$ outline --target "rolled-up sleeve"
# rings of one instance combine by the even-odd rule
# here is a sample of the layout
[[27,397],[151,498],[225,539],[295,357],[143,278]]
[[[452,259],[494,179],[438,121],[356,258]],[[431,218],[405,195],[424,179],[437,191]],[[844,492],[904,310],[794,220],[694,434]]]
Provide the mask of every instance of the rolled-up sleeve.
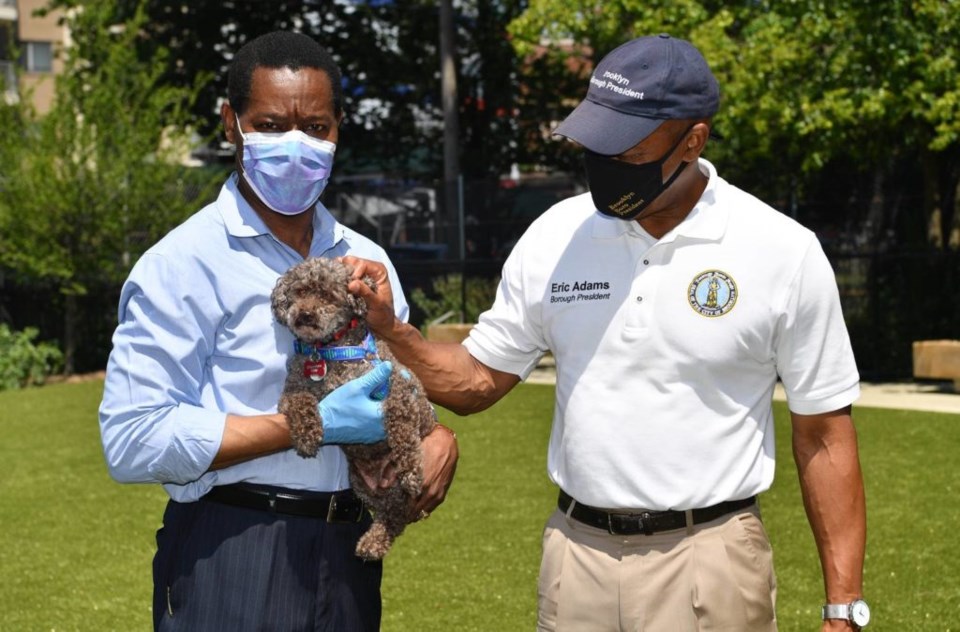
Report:
[[220,447],[226,420],[225,412],[204,409],[200,404],[200,390],[216,324],[215,308],[203,300],[202,281],[175,270],[168,258],[148,253],[138,263],[122,290],[118,317],[99,416],[103,447],[110,474],[116,481],[134,483],[153,482],[183,484],[196,480],[208,469]]

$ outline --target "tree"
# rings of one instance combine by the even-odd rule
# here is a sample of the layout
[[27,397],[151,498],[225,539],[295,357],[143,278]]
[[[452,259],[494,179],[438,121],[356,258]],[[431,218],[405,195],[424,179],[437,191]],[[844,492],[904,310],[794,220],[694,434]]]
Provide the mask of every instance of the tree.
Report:
[[[338,190],[353,187],[351,175],[364,178],[363,187],[381,186],[393,192],[411,183],[436,185],[443,181],[443,109],[441,101],[439,3],[435,0],[284,0],[276,3],[257,0],[227,0],[221,3],[174,0],[146,0],[145,36],[136,42],[140,59],[154,59],[157,46],[168,50],[164,80],[172,85],[190,86],[199,72],[214,76],[198,95],[193,113],[207,125],[201,130],[212,139],[212,149],[220,150],[221,140],[216,113],[226,93],[228,67],[234,51],[261,34],[280,29],[304,32],[329,49],[342,70],[345,118],[341,130],[334,178],[327,200],[333,200]],[[467,216],[501,219],[509,210],[497,194],[497,179],[518,162],[535,162],[517,137],[527,133],[517,126],[516,58],[504,28],[523,9],[524,0],[456,0],[455,11],[458,106],[459,162],[467,190],[449,190],[455,183],[446,183],[435,215],[418,218],[430,226],[431,235],[453,245],[457,237],[457,202],[462,198]],[[118,12],[132,16],[139,0],[117,0]],[[82,5],[84,0],[55,0],[57,6]]]
[[197,88],[169,87],[160,81],[165,65],[161,48],[153,59],[139,60],[135,51],[147,15],[139,10],[126,23],[118,22],[113,1],[93,0],[67,15],[73,46],[65,51],[65,71],[56,78],[54,102],[48,114],[40,117],[29,105],[29,99],[0,106],[0,142],[3,170],[0,197],[0,266],[33,285],[55,288],[64,299],[64,347],[66,372],[72,372],[76,344],[77,298],[91,290],[121,283],[138,254],[198,206],[198,199],[207,195],[214,181],[211,173],[190,172],[179,161],[190,145],[191,116],[190,107]]
[[[193,112],[204,124],[202,130],[216,140],[218,103],[226,94],[227,69],[234,52],[253,38],[276,29],[293,30],[309,34],[330,51],[342,69],[346,119],[341,135],[342,150],[338,152],[338,174],[378,171],[402,177],[437,178],[441,173],[441,119],[438,3],[434,0],[282,0],[274,3],[257,0],[227,0],[223,2],[188,2],[181,0],[117,0],[117,15],[131,17],[142,3],[147,19],[142,27],[146,36],[135,41],[140,59],[153,59],[158,48],[168,51],[163,78],[169,84],[190,88],[198,75],[209,74],[213,78],[199,90]],[[461,116],[464,172],[473,176],[503,173],[514,160],[510,117],[513,107],[515,59],[504,30],[507,23],[521,11],[522,0],[463,0],[457,3],[458,84],[461,88]],[[86,0],[53,0],[57,7],[81,6]]]
[[[839,0],[825,4],[816,0],[727,2],[611,0],[532,0],[526,12],[509,26],[519,54],[526,55],[544,39],[562,64],[561,43],[594,62],[627,38],[664,31],[693,41],[703,52],[721,83],[722,104],[715,124],[727,138],[707,149],[728,177],[793,211],[814,197],[826,196],[842,207],[846,216],[815,218],[864,232],[865,242],[875,244],[882,234],[893,231],[901,242],[921,244],[932,234],[938,246],[953,229],[953,247],[960,246],[960,214],[955,211],[960,192],[960,74],[957,45],[960,40],[960,0],[894,0],[885,3]],[[586,90],[582,86],[577,94],[562,93],[555,100],[575,104]]]

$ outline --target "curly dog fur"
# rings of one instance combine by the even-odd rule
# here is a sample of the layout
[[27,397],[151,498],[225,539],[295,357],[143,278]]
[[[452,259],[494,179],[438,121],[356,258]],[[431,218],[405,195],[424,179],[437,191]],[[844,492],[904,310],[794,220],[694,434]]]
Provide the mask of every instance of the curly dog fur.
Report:
[[[307,353],[294,353],[288,363],[288,372],[278,410],[287,416],[295,449],[303,457],[315,456],[322,442],[323,430],[317,406],[319,400],[341,385],[370,371],[376,361],[392,361],[393,367],[389,382],[389,392],[382,404],[387,440],[375,445],[341,445],[348,459],[351,484],[355,492],[372,511],[374,522],[358,543],[355,553],[366,560],[379,560],[387,553],[393,541],[415,517],[412,513],[413,500],[420,496],[423,480],[420,440],[435,427],[436,417],[422,386],[414,374],[399,364],[385,343],[376,341],[376,358],[369,354],[359,360],[325,361],[325,376],[317,376],[317,357],[311,348],[362,347],[367,335],[365,303],[346,290],[352,274],[352,268],[332,259],[310,258],[292,267],[279,279],[271,296],[272,310],[277,321],[292,331],[300,344],[307,345]],[[396,467],[396,482],[389,488],[380,488],[376,483],[388,462]]]

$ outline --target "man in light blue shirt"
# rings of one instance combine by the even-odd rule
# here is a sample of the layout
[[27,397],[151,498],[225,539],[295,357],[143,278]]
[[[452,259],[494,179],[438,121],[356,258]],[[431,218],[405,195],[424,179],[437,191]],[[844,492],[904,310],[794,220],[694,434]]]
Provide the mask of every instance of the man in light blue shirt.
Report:
[[[305,258],[353,255],[383,262],[389,270],[397,317],[406,320],[408,308],[393,268],[382,248],[337,222],[318,199],[330,175],[342,113],[339,71],[327,52],[305,35],[275,32],[252,41],[237,53],[230,70],[228,98],[221,111],[227,139],[237,146],[237,167],[216,199],[144,253],[123,287],[100,413],[102,440],[111,476],[123,483],[161,482],[170,496],[154,564],[154,623],[157,630],[379,630],[381,565],[356,559],[353,547],[370,522],[361,502],[350,492],[346,460],[337,443],[371,443],[383,439],[382,414],[371,393],[387,378],[387,372],[373,372],[338,389],[320,405],[327,442],[315,458],[303,459],[290,449],[289,429],[277,406],[294,340],[290,332],[273,321],[269,297],[279,275]],[[455,438],[443,429],[424,439],[425,492],[416,509],[429,512],[442,502],[458,459]]]

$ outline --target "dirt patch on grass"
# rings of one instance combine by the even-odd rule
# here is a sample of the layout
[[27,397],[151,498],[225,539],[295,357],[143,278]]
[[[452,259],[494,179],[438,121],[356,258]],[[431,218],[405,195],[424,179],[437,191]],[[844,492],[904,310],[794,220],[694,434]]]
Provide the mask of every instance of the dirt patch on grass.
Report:
[[49,384],[67,383],[70,384],[87,382],[97,380],[103,380],[105,377],[105,370],[88,373],[67,375],[57,375],[49,376],[44,383]]

